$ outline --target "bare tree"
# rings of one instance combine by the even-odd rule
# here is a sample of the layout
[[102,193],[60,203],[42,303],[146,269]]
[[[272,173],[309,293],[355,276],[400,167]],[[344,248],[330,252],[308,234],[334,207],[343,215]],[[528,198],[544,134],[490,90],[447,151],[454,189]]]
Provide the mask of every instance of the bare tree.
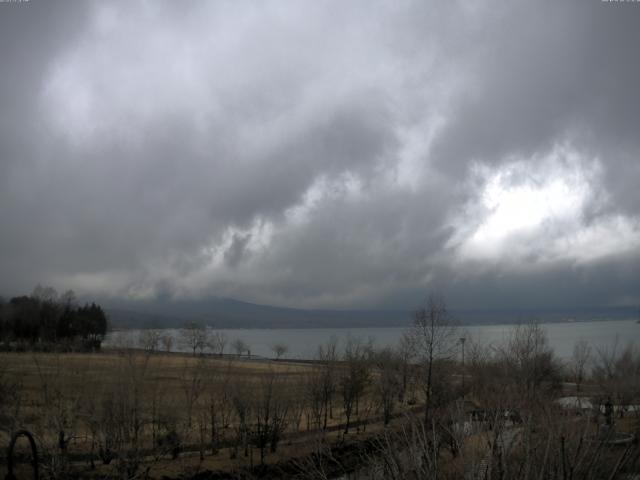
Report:
[[337,363],[338,355],[337,350],[338,342],[336,337],[331,337],[326,345],[320,345],[318,348],[317,358],[321,364],[320,371],[320,375],[318,379],[319,383],[323,407],[322,412],[324,416],[323,429],[327,428],[328,419],[333,417],[333,398],[337,389]]
[[230,382],[232,375],[232,363],[230,360],[223,370],[209,369],[207,378],[206,393],[208,408],[208,416],[210,427],[210,437],[212,454],[217,453],[222,431],[227,428],[229,424],[232,406],[231,401],[231,387]]
[[587,374],[587,366],[591,358],[591,348],[588,342],[584,340],[580,340],[574,344],[572,357],[570,363],[570,370],[573,380],[576,384],[576,391],[580,393],[580,388]]
[[228,342],[228,337],[222,332],[216,331],[210,336],[209,347],[215,355],[223,356],[225,348]]
[[381,407],[383,412],[384,426],[388,425],[392,416],[399,389],[402,383],[402,371],[401,362],[398,356],[393,350],[386,348],[377,353],[374,358],[374,362],[377,370],[374,379],[374,392]]
[[438,295],[430,295],[425,304],[414,312],[414,324],[411,331],[412,342],[425,367],[425,382],[424,386],[426,399],[425,406],[425,424],[428,426],[428,422],[433,394],[434,374],[434,366],[436,361],[450,358],[453,354],[457,338],[456,333],[456,326],[448,312],[444,298]]
[[243,353],[248,352],[249,348],[248,346],[243,340],[238,338],[232,343],[232,346],[238,357],[240,357]]
[[627,410],[627,406],[633,402],[638,397],[640,382],[640,352],[633,343],[629,343],[621,353],[615,364],[618,402],[619,406],[618,411],[621,418]]
[[[47,358],[46,365],[41,363],[38,354],[33,354],[33,361],[38,373],[39,380],[38,385],[42,394],[41,400],[42,424],[44,431],[39,434],[45,440],[40,444],[47,453],[47,469],[52,478],[63,478],[68,472],[68,446],[77,436],[81,428],[77,412],[82,402],[84,391],[82,387],[86,384],[85,371],[81,369],[66,373],[60,355]],[[70,379],[74,377],[77,387],[72,389],[64,388]]]
[[543,393],[545,389],[540,388],[546,383],[547,387],[556,387],[559,379],[560,367],[552,349],[549,345],[545,330],[537,322],[534,321],[516,326],[506,344],[500,351],[508,374],[520,390],[521,397],[531,400],[535,395]]
[[59,300],[60,304],[65,308],[71,309],[77,307],[77,299],[74,290],[68,290],[59,296]]
[[596,353],[596,357],[594,360],[594,375],[600,379],[606,381],[614,379],[616,374],[615,369],[615,365],[618,355],[619,339],[616,334],[615,340],[611,348],[605,347],[597,348]]
[[187,427],[191,429],[194,407],[204,390],[205,386],[204,375],[205,377],[206,366],[202,357],[194,365],[185,358],[182,373],[180,377],[181,387],[185,400],[187,419]]
[[470,339],[467,343],[466,367],[468,374],[468,386],[473,394],[472,396],[481,400],[486,409],[492,409],[496,403],[496,399],[500,399],[505,397],[506,382],[501,381],[504,374],[504,370],[503,366],[494,356],[494,351],[491,347]]
[[[157,446],[159,438],[159,431],[161,415],[162,411],[167,407],[166,403],[167,389],[167,385],[165,382],[153,381],[149,382],[146,399],[146,403],[149,409],[148,416],[149,422],[151,429],[151,450],[155,449]],[[156,369],[163,367],[159,364],[164,361],[163,356],[153,358],[157,363],[155,366]]]
[[38,284],[34,289],[31,295],[34,299],[36,299],[41,302],[56,302],[58,299],[58,294],[56,290],[52,287],[48,286],[43,286]]
[[141,331],[138,339],[138,343],[140,347],[149,352],[153,353],[157,351],[160,343],[161,336],[160,331],[153,329],[149,329]]
[[370,350],[358,340],[349,337],[345,348],[344,361],[344,366],[340,373],[339,387],[342,396],[345,418],[345,434],[349,433],[350,422],[353,413],[358,413],[360,401],[370,380],[370,367],[369,358]]
[[253,385],[249,385],[246,379],[240,379],[232,384],[231,399],[235,414],[236,420],[235,424],[236,438],[232,454],[233,457],[237,456],[238,447],[243,446],[245,458],[249,455],[250,420],[252,415],[253,401],[252,393]]
[[181,338],[183,346],[191,351],[195,357],[197,350],[201,353],[207,345],[208,333],[204,326],[195,322],[190,322],[181,332]]
[[640,352],[630,343],[624,349],[619,349],[617,336],[612,348],[604,347],[596,350],[597,354],[594,360],[593,371],[594,379],[599,383],[602,390],[607,395],[599,397],[602,404],[605,398],[609,398],[618,405],[618,413],[622,416],[625,411],[625,405],[631,402],[638,394],[640,390]]
[[287,390],[283,384],[283,376],[271,371],[261,376],[260,383],[254,395],[255,403],[253,408],[255,419],[254,438],[256,445],[260,451],[260,456],[261,464],[264,464],[265,452],[266,447],[270,444],[270,449],[272,453],[276,452],[279,441],[286,426],[287,416],[289,405],[288,399],[284,393]]
[[398,399],[400,402],[404,402],[406,396],[412,368],[413,367],[412,363],[416,355],[416,349],[414,339],[410,332],[405,332],[401,338],[396,350],[396,357],[399,363],[400,374],[401,380],[398,391]]
[[170,353],[172,349],[174,341],[174,339],[171,335],[167,334],[165,334],[160,338],[163,348],[166,353]]
[[327,415],[324,415],[326,406],[325,401],[324,376],[324,371],[319,369],[309,373],[305,378],[305,385],[304,383],[306,404],[308,405],[307,416],[307,430],[311,430],[311,424],[315,428],[319,429],[323,427],[322,419],[325,418],[325,429],[326,427]]
[[278,360],[284,355],[288,352],[288,347],[286,344],[282,343],[275,343],[271,348],[271,349],[274,353],[276,357],[276,360]]
[[99,454],[104,464],[109,464],[112,460],[117,459],[116,468],[121,478],[135,478],[144,456],[142,445],[142,437],[145,425],[150,421],[145,412],[146,403],[143,395],[145,383],[149,370],[149,363],[151,356],[146,353],[142,354],[133,350],[122,351],[119,361],[117,374],[114,381],[103,385],[104,389],[98,403],[90,407],[88,412],[91,416],[91,429],[97,436],[96,442],[99,449]]
[[18,429],[22,420],[24,403],[24,390],[22,380],[16,376],[9,373],[6,365],[2,364],[0,367],[0,432],[5,432],[10,436]]
[[300,431],[302,420],[304,413],[308,411],[307,394],[307,384],[308,378],[303,375],[298,377],[297,381],[291,383],[288,392],[290,401],[289,410],[289,419],[288,423],[291,431],[296,433]]

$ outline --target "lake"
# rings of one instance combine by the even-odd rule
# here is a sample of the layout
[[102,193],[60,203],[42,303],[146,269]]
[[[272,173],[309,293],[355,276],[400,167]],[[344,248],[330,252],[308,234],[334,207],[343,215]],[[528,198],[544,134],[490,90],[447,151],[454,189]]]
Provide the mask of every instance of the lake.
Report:
[[[377,347],[396,346],[406,329],[395,327],[377,328],[344,328],[286,329],[218,329],[227,336],[228,342],[225,352],[231,353],[231,343],[237,339],[243,340],[249,347],[252,355],[267,357],[273,357],[272,346],[277,343],[288,346],[287,358],[306,359],[313,358],[319,345],[326,344],[332,337],[336,337],[340,345],[344,345],[349,336],[366,340],[371,338]],[[613,320],[607,321],[554,323],[541,324],[546,332],[550,345],[561,359],[567,359],[571,356],[575,342],[582,340],[589,342],[594,348],[613,348],[617,341],[618,349],[630,343],[640,344],[640,325],[633,320]],[[502,325],[480,325],[459,327],[459,336],[467,339],[497,346],[503,343],[514,329],[516,325],[504,324]],[[136,329],[109,333],[104,343],[105,348],[116,346],[124,341],[135,342],[140,332]],[[180,343],[180,329],[167,329],[162,332],[171,335],[175,338],[173,351],[188,351]]]

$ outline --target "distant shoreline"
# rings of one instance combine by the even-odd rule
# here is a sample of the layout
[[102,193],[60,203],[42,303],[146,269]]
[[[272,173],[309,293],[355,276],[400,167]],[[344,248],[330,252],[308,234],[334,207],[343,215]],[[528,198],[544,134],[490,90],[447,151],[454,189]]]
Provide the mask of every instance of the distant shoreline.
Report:
[[[203,326],[218,330],[247,330],[251,331],[262,330],[336,330],[367,329],[371,328],[380,329],[387,329],[410,328],[413,324],[399,325],[342,325],[335,325],[317,326],[313,325],[293,326],[223,326],[208,324],[203,322]],[[560,320],[544,320],[537,322],[542,325],[551,324],[587,323],[600,322],[633,322],[640,323],[636,318],[592,318],[590,319]],[[188,322],[186,320],[182,326],[121,326],[109,329],[110,333],[125,331],[146,330],[181,330]],[[478,322],[474,323],[462,322],[456,324],[461,327],[498,326],[527,324],[527,320],[520,321],[512,321]]]

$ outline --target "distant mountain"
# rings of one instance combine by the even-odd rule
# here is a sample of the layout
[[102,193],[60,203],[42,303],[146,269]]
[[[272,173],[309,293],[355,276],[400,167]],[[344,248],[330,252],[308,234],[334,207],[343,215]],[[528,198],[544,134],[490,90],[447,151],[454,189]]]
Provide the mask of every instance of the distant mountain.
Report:
[[121,302],[114,304],[107,304],[107,309],[112,325],[116,328],[162,328],[179,327],[190,322],[197,322],[221,328],[301,328],[330,327],[334,328],[376,326],[407,326],[410,322],[409,312],[376,310],[372,311],[308,310],[260,305],[229,299],[210,300],[143,302]]
[[[231,299],[213,299],[199,300],[174,300],[101,302],[106,308],[113,328],[178,328],[190,322],[196,322],[221,328],[344,328],[367,327],[402,327],[410,325],[412,321],[412,310],[307,310],[254,304]],[[529,309],[468,309],[462,310],[452,309],[451,315],[463,324],[484,324],[515,323],[533,320],[545,322],[629,319],[637,318],[638,312],[635,307],[579,307],[581,308]]]

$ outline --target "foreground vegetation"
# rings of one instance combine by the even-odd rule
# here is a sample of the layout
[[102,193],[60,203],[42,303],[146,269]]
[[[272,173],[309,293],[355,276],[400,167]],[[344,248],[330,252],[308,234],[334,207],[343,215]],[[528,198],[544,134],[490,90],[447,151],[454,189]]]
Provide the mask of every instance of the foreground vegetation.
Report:
[[[320,347],[313,362],[251,360],[241,355],[203,355],[195,347],[190,354],[159,353],[156,349],[122,349],[97,353],[2,353],[0,357],[0,444],[8,444],[11,434],[23,428],[35,434],[41,473],[47,478],[280,478],[327,479],[354,472],[359,478],[588,479],[631,478],[640,471],[640,451],[634,438],[640,419],[640,354],[632,347],[592,351],[590,345],[578,342],[572,360],[561,365],[548,346],[543,329],[535,324],[522,325],[502,347],[488,347],[463,339],[451,322],[441,301],[432,298],[415,316],[415,326],[395,349],[375,350],[371,344],[351,338],[343,346],[334,341]],[[555,400],[569,394],[576,400],[563,406]]]

